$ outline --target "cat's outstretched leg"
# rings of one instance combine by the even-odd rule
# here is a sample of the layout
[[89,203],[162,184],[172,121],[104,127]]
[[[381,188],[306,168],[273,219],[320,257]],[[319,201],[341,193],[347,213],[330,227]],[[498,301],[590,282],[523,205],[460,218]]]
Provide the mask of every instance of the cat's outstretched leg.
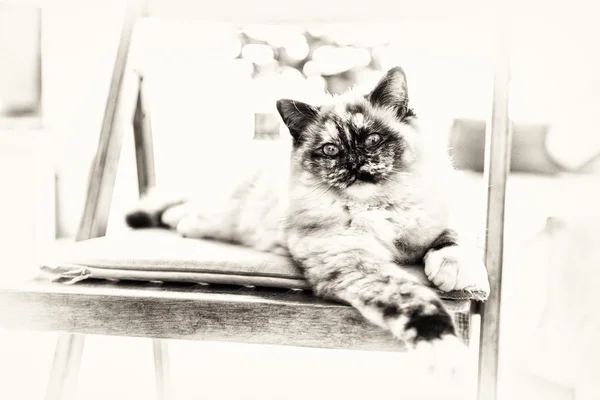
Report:
[[445,230],[432,244],[430,249],[424,256],[425,272],[429,280],[442,291],[463,290],[471,292],[476,299],[485,300],[489,295],[490,287],[486,268],[479,252],[474,247],[465,245],[459,241],[457,233],[451,230]]
[[169,192],[164,192],[154,189],[142,197],[135,207],[126,214],[125,219],[128,226],[135,229],[156,227],[169,228],[175,228],[180,219],[185,215],[184,208],[186,201],[186,196]]
[[424,286],[394,264],[379,265],[370,257],[369,261],[364,260],[353,268],[348,263],[346,267],[330,270],[323,281],[324,269],[320,271],[313,269],[308,271],[309,280],[317,282],[315,286],[317,294],[348,302],[358,310],[369,321],[383,328],[390,330],[395,337],[407,344],[409,348],[418,353],[417,360],[425,365],[428,371],[438,376],[453,377],[461,372],[461,367],[464,360],[466,348],[457,337],[455,327],[451,316],[438,297],[431,289]]
[[296,240],[292,237],[290,251],[295,259],[303,266],[306,276],[317,295],[345,302],[353,306],[369,321],[390,331],[396,337],[418,353],[417,359],[425,364],[430,371],[439,376],[453,377],[464,371],[466,348],[457,337],[455,327],[451,316],[433,290],[425,286],[396,264],[358,246],[351,250],[347,250],[348,240],[362,242],[369,241],[353,238],[338,238],[329,236],[321,239],[307,238]]

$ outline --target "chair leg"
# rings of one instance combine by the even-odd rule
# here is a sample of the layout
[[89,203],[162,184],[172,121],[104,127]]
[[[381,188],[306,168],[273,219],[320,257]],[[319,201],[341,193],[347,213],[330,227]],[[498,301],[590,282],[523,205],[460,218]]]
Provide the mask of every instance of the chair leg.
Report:
[[61,334],[57,342],[54,359],[46,393],[45,400],[65,400],[74,398],[78,374],[79,370],[84,346],[85,336],[80,334]]
[[157,400],[169,400],[169,376],[170,372],[169,363],[168,344],[166,340],[153,339],[154,362],[155,372],[155,378],[157,394]]

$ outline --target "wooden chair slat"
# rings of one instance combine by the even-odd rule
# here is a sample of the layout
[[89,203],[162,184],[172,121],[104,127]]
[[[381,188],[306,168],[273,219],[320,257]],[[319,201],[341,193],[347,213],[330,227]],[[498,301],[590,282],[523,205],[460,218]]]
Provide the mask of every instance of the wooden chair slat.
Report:
[[511,129],[509,117],[510,43],[510,27],[508,14],[506,8],[500,4],[497,24],[498,39],[494,80],[493,100],[491,122],[486,129],[486,151],[485,170],[488,196],[487,201],[485,257],[491,289],[489,298],[481,305],[479,310],[481,317],[478,392],[478,399],[493,400],[497,398],[500,322],[501,289],[503,261],[506,188],[510,167]]
[[44,282],[33,282],[13,288],[0,289],[0,319],[6,328],[60,331],[76,333],[144,337],[167,339],[185,339],[327,348],[367,350],[403,350],[403,346],[387,332],[370,324],[352,307],[318,299],[309,293],[289,291],[265,291],[237,288],[195,287],[193,291],[188,287],[179,288],[175,285],[138,285],[131,283],[109,283],[99,282],[83,282],[73,285],[60,285]]
[[83,240],[103,236],[106,230],[120,153],[124,127],[116,126],[118,110],[127,110],[126,100],[122,94],[124,87],[123,83],[126,73],[127,63],[135,22],[142,16],[145,9],[145,2],[141,0],[136,0],[130,2],[124,19],[108,94],[98,145],[88,180],[87,194],[82,218],[75,240]]
[[155,172],[154,155],[150,117],[146,103],[146,91],[144,90],[143,77],[140,76],[139,88],[137,102],[134,115],[133,125],[135,149],[135,155],[137,168],[138,186],[139,194],[143,195],[151,188],[155,186]]

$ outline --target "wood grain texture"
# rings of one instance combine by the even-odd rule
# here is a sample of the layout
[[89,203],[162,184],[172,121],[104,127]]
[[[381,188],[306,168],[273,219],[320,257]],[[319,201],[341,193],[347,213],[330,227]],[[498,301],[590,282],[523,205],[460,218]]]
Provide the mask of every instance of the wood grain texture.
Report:
[[389,333],[366,322],[354,308],[318,299],[311,294],[286,291],[180,285],[134,284],[94,282],[65,285],[35,281],[24,284],[17,284],[0,289],[0,323],[3,328],[60,331],[79,333],[145,337],[167,339],[185,339],[299,346],[309,347],[375,350],[403,350],[402,344],[393,339]]

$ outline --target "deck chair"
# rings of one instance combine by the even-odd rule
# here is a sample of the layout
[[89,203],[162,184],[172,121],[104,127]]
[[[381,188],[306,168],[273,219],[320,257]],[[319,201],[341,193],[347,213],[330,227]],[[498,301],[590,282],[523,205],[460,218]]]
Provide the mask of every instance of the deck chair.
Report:
[[[331,348],[396,350],[403,347],[388,334],[369,324],[351,307],[318,299],[308,291],[296,290],[307,288],[299,272],[280,260],[270,260],[280,265],[277,274],[265,269],[266,262],[252,251],[225,244],[194,245],[195,254],[209,266],[191,275],[175,271],[168,277],[160,273],[160,260],[150,257],[136,261],[135,265],[117,265],[122,259],[109,257],[95,266],[90,264],[91,254],[107,257],[107,249],[123,248],[123,242],[115,244],[105,234],[123,133],[117,120],[129,100],[135,103],[133,123],[139,192],[143,193],[155,184],[150,120],[147,115],[143,76],[128,74],[126,66],[134,25],[137,19],[157,11],[140,0],[130,4],[123,24],[97,150],[90,172],[85,207],[76,239],[82,260],[74,259],[72,266],[63,266],[62,277],[79,283],[70,285],[40,280],[3,285],[0,289],[0,327],[64,332],[59,338],[47,391],[46,400],[66,399],[72,395],[86,334],[120,335],[152,338],[158,399],[168,399],[168,352],[166,339],[209,340]],[[486,256],[492,291],[486,304],[467,302],[467,313],[480,314],[479,400],[495,400],[497,390],[498,340],[505,186],[508,172],[510,136],[508,120],[508,65],[505,51],[501,52],[496,71],[491,129],[488,133],[487,177],[489,185],[488,202]],[[135,232],[136,237],[123,239],[149,250],[146,239],[155,232]],[[134,79],[137,85],[135,100],[122,95],[124,79]],[[166,235],[160,240],[173,241],[173,247],[191,245]],[[237,258],[245,265],[231,265]],[[151,271],[144,267],[144,263],[154,265]],[[187,258],[180,263],[194,261]],[[291,322],[296,329],[289,329]]]

